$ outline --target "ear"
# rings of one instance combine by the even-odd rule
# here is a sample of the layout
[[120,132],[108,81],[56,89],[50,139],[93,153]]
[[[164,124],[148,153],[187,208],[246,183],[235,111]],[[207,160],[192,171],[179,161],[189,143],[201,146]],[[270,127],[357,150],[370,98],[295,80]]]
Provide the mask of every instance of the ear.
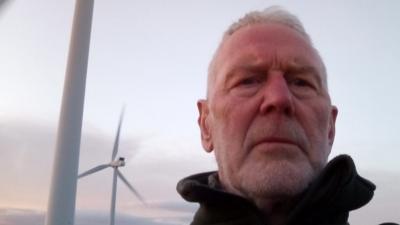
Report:
[[213,150],[213,146],[211,133],[209,121],[210,120],[209,115],[209,108],[207,100],[200,100],[197,102],[198,112],[199,110],[198,124],[200,128],[202,145],[205,150],[205,151],[210,152]]
[[336,106],[332,106],[330,115],[329,126],[328,137],[329,141],[329,145],[332,146],[334,141],[335,135],[335,125],[338,112],[338,110]]

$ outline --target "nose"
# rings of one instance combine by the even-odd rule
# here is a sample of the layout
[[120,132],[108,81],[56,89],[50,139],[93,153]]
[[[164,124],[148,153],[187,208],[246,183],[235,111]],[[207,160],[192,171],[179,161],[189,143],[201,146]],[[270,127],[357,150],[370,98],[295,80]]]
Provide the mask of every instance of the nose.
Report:
[[292,94],[283,73],[279,71],[273,71],[268,74],[268,79],[265,86],[263,88],[262,94],[263,99],[260,108],[260,113],[265,114],[271,113],[273,112],[278,113],[282,113],[288,116],[293,115],[294,111],[293,95]]

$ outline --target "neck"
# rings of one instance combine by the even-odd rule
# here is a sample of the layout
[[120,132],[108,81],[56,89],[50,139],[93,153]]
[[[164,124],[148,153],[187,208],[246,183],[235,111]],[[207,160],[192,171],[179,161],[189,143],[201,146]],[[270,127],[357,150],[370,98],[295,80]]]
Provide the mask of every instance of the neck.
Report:
[[259,210],[262,212],[267,222],[267,224],[272,225],[282,225],[286,224],[289,215],[293,208],[296,204],[298,200],[298,198],[297,197],[291,198],[268,199],[258,199],[254,201]]

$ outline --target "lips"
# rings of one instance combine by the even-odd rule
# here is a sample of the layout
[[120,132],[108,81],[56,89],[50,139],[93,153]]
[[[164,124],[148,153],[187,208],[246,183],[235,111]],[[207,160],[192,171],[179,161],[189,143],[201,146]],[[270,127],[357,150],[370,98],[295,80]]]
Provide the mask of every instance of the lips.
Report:
[[275,143],[279,144],[280,143],[284,144],[299,145],[296,142],[290,139],[277,137],[268,137],[270,138],[266,138],[261,140],[257,143],[255,144],[257,145],[263,143]]
[[265,137],[267,138],[263,138],[258,141],[256,141],[253,145],[251,149],[255,148],[256,146],[263,145],[291,145],[300,149],[303,151],[299,143],[293,140],[288,138],[278,137]]

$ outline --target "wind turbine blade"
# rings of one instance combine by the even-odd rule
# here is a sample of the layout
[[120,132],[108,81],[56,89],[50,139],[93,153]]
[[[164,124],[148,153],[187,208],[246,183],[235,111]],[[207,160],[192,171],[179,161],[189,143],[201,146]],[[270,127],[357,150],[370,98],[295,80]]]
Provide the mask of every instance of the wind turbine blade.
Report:
[[119,177],[128,187],[135,195],[143,204],[146,204],[143,198],[142,197],[133,187],[122,174],[118,169],[117,172],[117,173]]
[[116,156],[118,152],[119,142],[120,132],[123,119],[124,112],[124,108],[123,108],[121,113],[120,116],[118,127],[116,135],[114,142],[113,151],[111,161],[114,161]]
[[112,193],[112,196],[110,210],[110,225],[114,225],[115,221],[115,212],[116,198],[116,194],[117,188],[116,190],[117,182],[117,173],[118,169],[116,168],[114,168],[113,175]]
[[7,0],[0,0],[0,11],[3,6],[4,8],[6,4],[7,5],[9,1]]
[[110,165],[108,164],[103,164],[105,165],[100,165],[89,170],[79,175],[78,174],[78,178],[82,178],[83,177],[99,171],[108,167],[110,167]]

